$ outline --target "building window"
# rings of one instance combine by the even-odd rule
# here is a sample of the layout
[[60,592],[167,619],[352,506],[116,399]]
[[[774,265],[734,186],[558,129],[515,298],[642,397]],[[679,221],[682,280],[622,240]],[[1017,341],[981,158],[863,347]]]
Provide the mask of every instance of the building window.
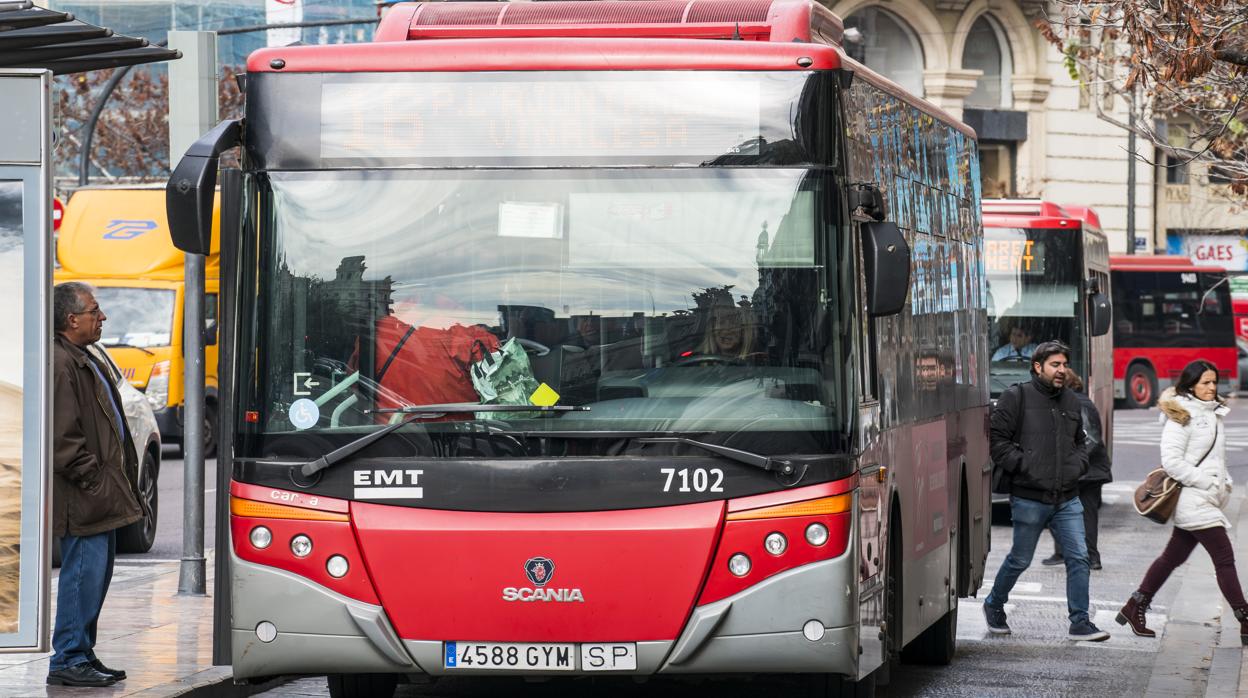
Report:
[[862,37],[856,42],[847,42],[847,50],[850,56],[897,83],[915,95],[923,96],[923,54],[916,36],[906,23],[888,11],[872,6],[858,11],[846,18],[844,26],[848,29],[857,29]]
[[1208,169],[1208,183],[1211,185],[1229,185],[1234,181],[1235,177],[1234,173],[1227,169],[1216,165],[1211,165]]
[[974,22],[967,37],[962,59],[962,68],[967,69],[977,69],[983,71],[974,90],[965,100],[965,106],[990,109],[1009,108],[1012,103],[1010,76],[1012,72],[1011,57],[1008,41],[997,23],[985,14]]
[[1164,160],[1166,173],[1166,184],[1188,184],[1188,159],[1167,155]]

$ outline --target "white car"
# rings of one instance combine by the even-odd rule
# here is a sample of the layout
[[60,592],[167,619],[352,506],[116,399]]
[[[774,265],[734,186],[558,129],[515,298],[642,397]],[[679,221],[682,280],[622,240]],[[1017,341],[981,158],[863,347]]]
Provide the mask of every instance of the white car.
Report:
[[157,482],[161,456],[161,444],[158,426],[152,409],[144,394],[132,386],[102,346],[93,343],[87,348],[108,370],[110,379],[117,387],[122,400],[126,419],[136,451],[137,461],[139,465],[139,493],[147,502],[151,515],[119,530],[117,536],[117,553],[147,553],[155,542],[157,523],[158,499]]
[[[147,500],[152,515],[117,531],[117,553],[144,553],[150,550],[155,541],[157,525],[158,497],[157,483],[161,456],[161,443],[158,427],[153,411],[144,394],[132,386],[100,344],[92,344],[86,348],[106,368],[122,399],[123,409],[135,448],[139,470],[139,489],[141,496]],[[53,539],[53,566],[60,566],[59,539]]]

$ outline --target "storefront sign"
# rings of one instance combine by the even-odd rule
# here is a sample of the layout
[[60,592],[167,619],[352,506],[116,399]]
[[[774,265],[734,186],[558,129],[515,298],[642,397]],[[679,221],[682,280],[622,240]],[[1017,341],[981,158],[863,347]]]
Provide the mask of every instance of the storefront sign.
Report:
[[1248,272],[1248,237],[1240,235],[1187,235],[1171,233],[1168,238],[1168,251],[1172,254],[1187,256],[1196,264],[1222,267],[1231,272]]

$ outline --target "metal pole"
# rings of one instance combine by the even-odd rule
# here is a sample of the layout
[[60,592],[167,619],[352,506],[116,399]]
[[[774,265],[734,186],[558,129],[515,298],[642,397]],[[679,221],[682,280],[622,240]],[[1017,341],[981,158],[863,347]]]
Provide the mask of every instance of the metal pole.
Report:
[[[184,493],[183,550],[179,581],[179,594],[206,595],[206,563],[204,555],[204,503],[205,487],[204,444],[204,394],[205,390],[204,319],[205,256],[185,253],[183,345],[185,407],[183,415]],[[216,36],[213,32],[170,31],[169,46],[182,51],[183,59],[169,64],[170,111],[169,118],[171,166],[176,168],[176,161],[200,135],[212,127],[218,119],[217,85]]]
[[1126,219],[1127,233],[1127,245],[1126,254],[1133,256],[1136,252],[1136,226],[1135,222],[1136,204],[1136,115],[1135,111],[1136,101],[1133,94],[1128,100],[1129,113],[1128,121],[1127,215]]

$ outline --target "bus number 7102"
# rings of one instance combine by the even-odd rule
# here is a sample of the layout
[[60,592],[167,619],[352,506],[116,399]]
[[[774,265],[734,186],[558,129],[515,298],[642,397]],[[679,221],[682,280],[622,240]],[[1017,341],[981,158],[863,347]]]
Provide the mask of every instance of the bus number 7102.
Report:
[[701,468],[689,469],[661,468],[660,471],[666,478],[663,488],[664,492],[671,492],[674,480],[679,479],[679,486],[676,491],[683,493],[694,492],[702,493],[709,492],[723,492],[723,483],[724,473],[720,468],[707,469]]

